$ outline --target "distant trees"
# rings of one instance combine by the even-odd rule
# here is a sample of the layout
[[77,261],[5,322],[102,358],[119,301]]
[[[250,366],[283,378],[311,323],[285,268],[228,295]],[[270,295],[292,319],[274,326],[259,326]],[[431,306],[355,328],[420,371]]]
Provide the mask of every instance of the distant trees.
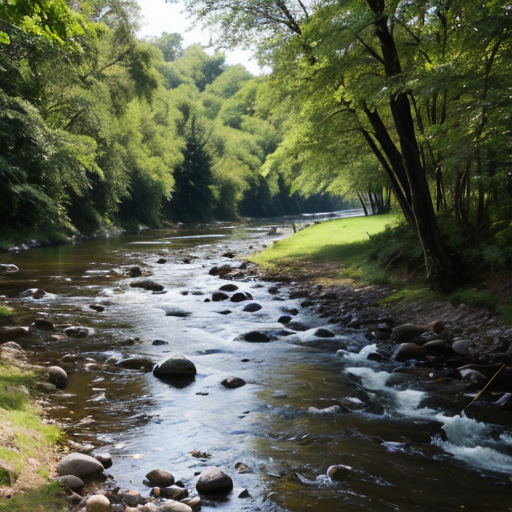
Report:
[[[242,215],[268,215],[296,211],[306,205],[281,177],[281,171],[264,178],[261,167],[282,141],[282,125],[265,109],[265,78],[255,78],[242,66],[226,66],[223,54],[208,55],[200,45],[183,48],[181,35],[167,33],[140,41],[135,36],[138,25],[138,5],[132,0],[83,0],[69,5],[63,0],[30,2],[19,0],[0,4],[0,194],[0,237],[23,239],[33,236],[52,238],[77,234],[91,234],[115,224],[134,229],[141,225],[158,226],[164,218],[184,222],[206,222],[214,218],[234,219]],[[288,202],[286,194],[294,195]]]

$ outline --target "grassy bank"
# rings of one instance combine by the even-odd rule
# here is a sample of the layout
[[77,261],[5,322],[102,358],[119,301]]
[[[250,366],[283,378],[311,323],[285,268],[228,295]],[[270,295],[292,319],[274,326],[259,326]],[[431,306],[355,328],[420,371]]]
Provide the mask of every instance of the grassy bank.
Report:
[[[333,220],[309,227],[286,239],[277,241],[259,253],[251,256],[251,260],[260,265],[268,275],[296,280],[305,279],[326,285],[349,284],[356,286],[375,285],[386,286],[390,292],[384,302],[406,302],[420,299],[430,301],[436,300],[487,308],[498,313],[505,323],[512,323],[512,306],[508,298],[484,284],[483,280],[455,290],[449,294],[441,295],[428,290],[424,277],[422,252],[416,237],[407,226],[402,225],[392,214],[379,216],[359,217]],[[490,276],[481,276],[484,280]]]
[[252,256],[251,259],[271,274],[290,274],[307,272],[316,270],[320,267],[325,266],[327,272],[317,275],[318,279],[338,280],[349,279],[372,281],[373,270],[366,263],[372,251],[370,236],[384,231],[388,225],[396,225],[396,219],[392,214],[387,215],[338,219],[317,224],[305,229],[286,239],[277,241],[261,252]]
[[[34,393],[38,377],[30,368],[16,365],[13,359],[2,353],[4,357],[0,359],[0,491],[0,512],[32,512],[36,510],[42,512],[54,512],[66,509],[61,490],[54,484],[50,484],[51,467],[55,460],[55,447],[61,438],[61,433],[57,428],[44,422],[42,412],[35,406]],[[17,493],[11,498],[12,490]]]

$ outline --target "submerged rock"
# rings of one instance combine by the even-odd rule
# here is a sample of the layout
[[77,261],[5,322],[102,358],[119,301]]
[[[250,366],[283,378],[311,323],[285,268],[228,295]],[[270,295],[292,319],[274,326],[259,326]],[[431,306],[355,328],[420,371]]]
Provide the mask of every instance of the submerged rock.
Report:
[[0,326],[0,341],[10,341],[30,334],[30,330],[26,327],[20,326]]
[[166,316],[170,316],[182,318],[185,318],[193,314],[192,313],[192,312],[180,309],[180,308],[175,307],[165,308],[165,314]]
[[77,338],[83,338],[89,335],[89,329],[85,327],[81,326],[71,326],[65,329],[64,328],[64,332],[68,337]]
[[152,371],[154,364],[149,358],[141,357],[130,357],[119,362],[118,365],[121,368],[128,369],[141,370],[145,372],[149,372]]

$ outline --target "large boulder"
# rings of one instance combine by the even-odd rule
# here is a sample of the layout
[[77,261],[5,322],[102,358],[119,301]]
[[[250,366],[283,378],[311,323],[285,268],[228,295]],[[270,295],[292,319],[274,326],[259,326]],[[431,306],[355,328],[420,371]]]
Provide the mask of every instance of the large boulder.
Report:
[[195,378],[197,371],[194,363],[182,355],[177,354],[173,354],[157,363],[153,370],[153,374],[157,377],[168,378],[180,378],[191,379]]
[[93,457],[79,453],[71,453],[60,460],[57,466],[57,473],[59,476],[72,475],[79,477],[86,477],[103,471],[104,467],[100,462]]
[[214,494],[227,495],[233,488],[233,482],[231,478],[219,468],[211,466],[202,471],[196,484],[196,488],[199,493]]

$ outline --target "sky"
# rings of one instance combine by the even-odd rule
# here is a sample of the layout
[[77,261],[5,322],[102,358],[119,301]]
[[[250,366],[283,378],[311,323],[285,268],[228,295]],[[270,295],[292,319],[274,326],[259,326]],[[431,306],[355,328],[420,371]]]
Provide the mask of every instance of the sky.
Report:
[[[210,38],[210,33],[199,28],[191,29],[192,22],[183,11],[183,6],[182,2],[172,3],[166,3],[165,0],[137,0],[141,8],[142,22],[142,28],[138,34],[140,37],[151,36],[160,36],[163,32],[174,33],[176,32],[182,34],[184,47],[197,43],[208,46]],[[235,51],[225,52],[227,64],[242,64],[252,73],[256,75],[261,74],[261,70],[255,60],[251,60],[251,53],[246,51],[238,50]]]

